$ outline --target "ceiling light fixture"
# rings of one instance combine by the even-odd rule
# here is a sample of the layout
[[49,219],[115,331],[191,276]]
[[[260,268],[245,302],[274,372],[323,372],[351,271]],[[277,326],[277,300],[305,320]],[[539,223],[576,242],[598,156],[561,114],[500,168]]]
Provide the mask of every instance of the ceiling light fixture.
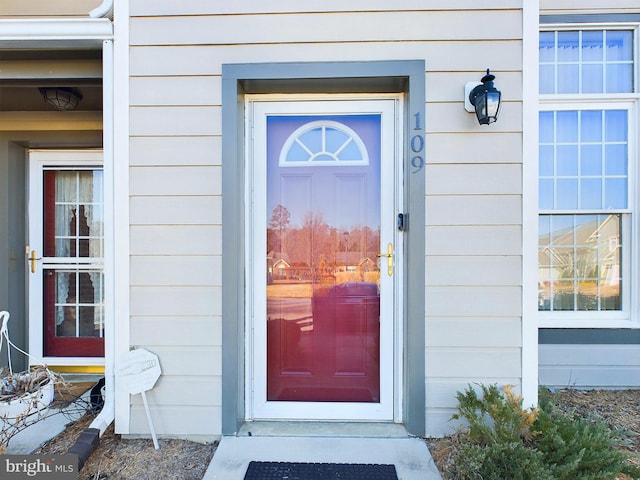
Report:
[[73,110],[77,109],[79,103],[82,98],[82,95],[80,91],[74,88],[62,87],[43,87],[38,89],[43,96],[45,102],[50,104],[58,110],[63,111]]

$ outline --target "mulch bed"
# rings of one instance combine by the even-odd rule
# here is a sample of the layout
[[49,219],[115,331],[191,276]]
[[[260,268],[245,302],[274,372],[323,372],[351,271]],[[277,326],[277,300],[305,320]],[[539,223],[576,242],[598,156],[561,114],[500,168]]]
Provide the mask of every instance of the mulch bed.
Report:
[[[199,480],[203,478],[216,449],[217,443],[207,444],[175,439],[159,439],[160,450],[155,450],[151,439],[122,439],[120,435],[114,433],[112,424],[102,436],[97,450],[90,456],[79,474],[79,480],[188,480]],[[87,413],[83,418],[68,425],[65,431],[42,446],[35,454],[65,454],[75,442],[83,430],[89,426],[94,416]]]
[[[204,444],[182,440],[159,440],[161,449],[155,450],[151,439],[122,439],[120,435],[114,434],[112,425],[100,439],[100,445],[87,461],[79,476],[79,480],[152,480],[160,479],[201,480],[215,452],[217,444]],[[613,428],[621,429],[628,434],[628,443],[621,447],[631,453],[633,461],[640,466],[640,390],[604,391],[561,390],[554,394],[555,402],[559,408],[568,413],[575,412],[584,416],[599,416]],[[446,437],[425,439],[444,480],[456,480],[449,474],[456,449],[459,445],[458,434]],[[75,442],[82,430],[90,425],[94,416],[87,414],[78,421],[70,424],[64,432],[47,443],[36,453],[64,454]]]

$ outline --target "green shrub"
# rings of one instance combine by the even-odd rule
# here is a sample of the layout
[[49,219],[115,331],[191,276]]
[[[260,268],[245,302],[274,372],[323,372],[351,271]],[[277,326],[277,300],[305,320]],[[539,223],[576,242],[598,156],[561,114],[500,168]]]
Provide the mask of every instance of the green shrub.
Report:
[[496,480],[500,479],[517,480],[553,480],[553,477],[546,467],[542,453],[526,446],[521,442],[515,441],[513,442],[502,442],[492,443],[485,446],[478,445],[471,442],[463,442],[456,461],[456,472],[459,480]]
[[621,472],[638,479],[638,471],[631,466],[628,455],[618,448],[622,440],[616,433],[611,431],[605,422],[596,418],[587,419],[577,415],[568,415],[562,412],[553,405],[549,393],[545,390],[541,390],[539,400],[540,412],[532,427],[540,433],[536,436],[535,448],[543,454],[556,479],[561,480],[615,480]]
[[490,386],[479,385],[483,395],[478,397],[477,393],[470,385],[464,393],[458,392],[456,397],[458,401],[458,413],[453,415],[453,419],[465,419],[468,424],[468,436],[471,441],[482,446],[494,443],[529,441],[531,437],[530,427],[536,418],[537,410],[522,410],[522,397],[514,394],[509,386],[504,388],[504,395],[495,384]]
[[454,419],[465,420],[467,427],[461,438],[461,447],[456,458],[456,473],[461,480],[615,480],[621,472],[638,479],[638,469],[632,466],[627,455],[618,448],[621,440],[604,422],[565,414],[554,406],[549,396],[541,392],[539,409],[522,409],[522,396],[514,394],[509,386],[500,391],[496,385],[486,386],[480,385],[481,396],[470,386],[463,392],[457,393],[458,407]]

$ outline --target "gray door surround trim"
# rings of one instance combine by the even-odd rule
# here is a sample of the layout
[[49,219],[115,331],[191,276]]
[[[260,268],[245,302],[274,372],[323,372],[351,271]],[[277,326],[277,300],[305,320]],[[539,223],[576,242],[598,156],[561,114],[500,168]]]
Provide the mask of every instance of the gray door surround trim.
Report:
[[417,119],[422,119],[418,134],[424,135],[425,103],[425,60],[400,60],[395,61],[348,62],[223,64],[222,72],[222,316],[222,435],[232,435],[237,433],[245,418],[245,381],[244,376],[245,350],[245,241],[244,216],[245,160],[244,117],[245,94],[261,93],[405,93],[405,157],[404,192],[407,217],[416,219],[415,228],[409,228],[404,235],[405,262],[404,287],[404,388],[403,423],[408,432],[422,436],[425,431],[425,306],[424,302],[425,266],[424,258],[425,246],[423,219],[425,215],[425,178],[424,169],[412,174],[409,139],[417,133],[413,131]]

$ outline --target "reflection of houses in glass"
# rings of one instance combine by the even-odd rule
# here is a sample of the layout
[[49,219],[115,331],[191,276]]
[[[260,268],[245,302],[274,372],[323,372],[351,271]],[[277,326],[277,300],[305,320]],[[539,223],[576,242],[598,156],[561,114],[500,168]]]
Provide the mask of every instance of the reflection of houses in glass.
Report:
[[371,280],[369,273],[373,272],[377,274],[379,270],[377,262],[369,257],[363,257],[359,252],[337,252],[333,255],[321,255],[315,268],[304,262],[291,260],[286,253],[281,254],[271,251],[267,256],[267,276],[269,284],[279,281],[293,281],[321,283],[341,283],[337,278],[340,274],[349,273],[355,275],[358,280]]
[[620,256],[620,215],[557,215],[542,217],[541,232],[539,239],[539,310],[615,310],[620,308],[621,299]]
[[336,252],[336,263],[334,271],[337,272],[358,272],[362,274],[366,272],[374,271],[378,270],[377,262],[368,257],[364,257],[358,252]]
[[274,280],[309,280],[311,277],[311,268],[307,263],[301,262],[290,262],[279,254],[278,254],[273,258],[272,271]]
[[282,279],[291,278],[288,276],[292,273],[291,270],[291,265],[283,259],[280,259],[274,262],[273,268],[274,274],[275,279]]

